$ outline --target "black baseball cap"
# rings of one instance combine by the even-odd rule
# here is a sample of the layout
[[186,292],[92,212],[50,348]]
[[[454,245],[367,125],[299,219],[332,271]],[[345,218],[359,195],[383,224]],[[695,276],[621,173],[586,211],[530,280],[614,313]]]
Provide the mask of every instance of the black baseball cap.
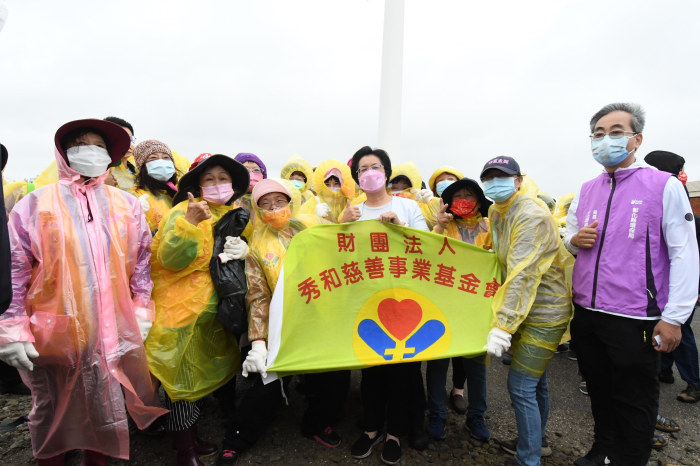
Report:
[[489,169],[497,169],[502,171],[507,174],[512,175],[517,175],[521,174],[519,165],[513,158],[505,156],[500,156],[492,159],[487,162],[481,172],[480,177]]

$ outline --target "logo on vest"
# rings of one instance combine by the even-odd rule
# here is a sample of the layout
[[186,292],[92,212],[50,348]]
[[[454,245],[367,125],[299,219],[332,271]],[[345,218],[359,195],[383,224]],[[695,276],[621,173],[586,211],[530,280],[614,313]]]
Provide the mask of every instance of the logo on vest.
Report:
[[641,200],[632,200],[631,203],[633,205],[642,205],[643,201]]
[[[636,207],[632,209],[632,214],[630,222],[630,225],[628,233],[628,239],[633,239],[634,237],[636,226],[639,209],[639,208]],[[642,201],[634,201],[633,199],[632,203],[633,203],[637,202],[641,204]]]

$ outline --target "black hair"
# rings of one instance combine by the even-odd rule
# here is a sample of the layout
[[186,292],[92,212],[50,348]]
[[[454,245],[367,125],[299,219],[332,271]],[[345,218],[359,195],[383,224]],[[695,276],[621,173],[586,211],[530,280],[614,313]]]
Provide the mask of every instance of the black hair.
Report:
[[306,174],[300,170],[295,170],[290,174],[290,178],[288,179],[291,179],[291,176],[295,174],[295,173],[299,173],[304,179],[305,184],[308,180]]
[[108,150],[109,150],[110,141],[106,138],[102,132],[96,129],[81,127],[73,130],[67,133],[60,141],[61,148],[65,153],[68,145],[75,142],[80,138],[85,135],[89,133],[93,133],[99,135],[104,140]]
[[340,184],[340,181],[338,177],[336,176],[331,176],[324,180],[324,182],[327,186],[330,180],[335,180],[336,183]]
[[392,174],[391,161],[386,151],[379,149],[373,149],[368,146],[364,146],[355,153],[352,158],[351,169],[353,179],[359,184],[359,178],[357,172],[359,165],[361,159],[366,156],[373,155],[379,158],[384,168],[387,180],[386,183],[388,184]]
[[[177,192],[165,182],[155,179],[148,175],[145,163],[135,177],[135,184],[136,188],[147,191],[157,196],[161,192],[166,192],[168,196],[172,199]],[[176,172],[168,181],[176,186],[178,177],[181,173],[176,168]]]
[[110,116],[107,117],[103,119],[106,121],[114,123],[122,127],[128,128],[131,132],[132,137],[133,136],[135,135],[133,127],[130,123],[125,120],[118,117]]
[[411,180],[405,175],[397,175],[397,176],[391,179],[390,181],[391,183],[403,181],[407,183],[412,189],[413,187]]

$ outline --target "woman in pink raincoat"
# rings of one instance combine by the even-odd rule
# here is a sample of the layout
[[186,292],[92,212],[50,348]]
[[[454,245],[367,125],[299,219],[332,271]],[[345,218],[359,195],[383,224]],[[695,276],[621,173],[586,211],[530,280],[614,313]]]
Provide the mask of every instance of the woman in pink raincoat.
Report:
[[109,166],[119,161],[131,143],[124,129],[110,122],[88,119],[68,123],[57,130],[55,142],[60,181],[32,192],[16,205],[9,218],[12,265],[13,300],[7,312],[0,316],[0,359],[20,369],[25,382],[31,389],[33,402],[29,424],[34,455],[41,466],[63,465],[65,451],[84,449],[82,465],[107,465],[108,457],[129,459],[127,410],[141,430],[167,411],[161,408],[153,380],[150,375],[143,343],[154,318],[154,305],[151,299],[150,256],[151,235],[138,199],[120,190],[103,184]]

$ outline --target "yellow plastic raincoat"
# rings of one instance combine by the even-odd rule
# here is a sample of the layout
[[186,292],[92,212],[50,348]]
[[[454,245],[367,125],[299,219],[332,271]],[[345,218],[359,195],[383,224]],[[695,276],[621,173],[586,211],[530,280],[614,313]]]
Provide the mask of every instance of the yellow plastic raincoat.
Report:
[[[288,180],[276,180],[285,185],[292,193],[292,198],[288,206],[291,213],[291,219],[281,228],[274,228],[260,220],[257,224],[249,242],[250,251],[246,259],[246,275],[248,283],[248,290],[246,299],[249,315],[249,324],[248,337],[250,341],[261,339],[267,340],[269,320],[269,307],[290,242],[297,233],[313,226],[328,222],[315,215],[300,214],[301,193]],[[254,206],[260,219],[260,210],[258,206]]]
[[161,409],[155,385],[152,379],[136,318],[153,319],[153,303],[151,299],[150,254],[151,235],[138,202],[134,197],[102,183],[108,172],[83,184],[79,174],[70,168],[57,147],[56,152],[60,181],[31,192],[10,214],[9,229],[11,246],[13,299],[9,308],[0,318],[0,344],[21,341],[32,342],[40,356],[33,359],[34,371],[20,373],[31,390],[33,406],[28,418],[34,457],[49,458],[73,449],[87,449],[122,459],[129,459],[129,433],[126,407],[139,428],[143,429],[168,410]]
[[148,194],[147,202],[151,208],[145,214],[150,229],[153,234],[158,230],[161,221],[165,215],[169,212],[172,207],[172,199],[164,192],[162,192],[155,194],[150,191],[134,187],[134,189],[129,192],[138,198],[145,194]]
[[[214,245],[213,228],[220,218],[234,207],[209,205],[212,218],[201,222],[196,226],[184,219],[189,201],[183,201],[172,208],[166,215],[153,239],[151,265],[154,285],[153,298],[156,303],[156,319],[145,343],[151,372],[160,380],[171,400],[197,401],[227,383],[240,369],[241,357],[237,340],[233,333],[227,331],[217,318],[218,295],[212,282],[209,267]],[[195,202],[203,200],[196,197]]]
[[493,204],[489,210],[494,244],[502,274],[503,283],[493,299],[494,326],[513,334],[512,346],[514,358],[510,368],[525,375],[538,378],[543,374],[563,335],[572,316],[571,294],[566,282],[562,256],[560,250],[561,241],[553,218],[545,204],[540,200],[520,191],[504,205]]
[[467,219],[451,219],[448,225],[448,228],[443,230],[443,235],[489,250],[493,250],[493,245],[489,218],[483,218],[478,212],[473,218]]
[[122,160],[122,162],[119,166],[113,167],[109,170],[111,174],[117,182],[117,188],[128,192],[133,190],[135,182],[135,173],[131,173],[127,165],[127,161],[131,163],[131,165],[135,167],[135,161],[132,155],[126,161]]
[[281,171],[281,178],[285,180],[289,180],[292,174],[297,171],[303,173],[306,178],[306,183],[300,190],[301,194],[301,202],[300,213],[305,214],[313,214],[316,206],[315,195],[310,189],[313,183],[313,177],[314,173],[313,169],[309,163],[297,154],[294,154],[288,161]]
[[429,229],[433,229],[437,223],[437,215],[440,209],[438,198],[434,198],[429,202],[420,202],[416,201],[416,195],[421,188],[422,182],[422,178],[415,164],[411,161],[392,166],[392,179],[401,175],[405,176],[410,180],[412,187],[404,190],[399,194],[391,193],[400,197],[411,199],[417,202]]
[[439,198],[436,188],[436,181],[439,176],[444,173],[448,173],[453,175],[460,179],[465,178],[461,171],[453,167],[448,166],[444,166],[435,171],[430,178],[428,186],[430,190],[432,190],[434,195]]
[[9,218],[9,213],[17,203],[29,193],[35,190],[59,181],[59,176],[57,163],[55,160],[48,165],[31,184],[24,181],[20,181],[4,184],[4,200],[7,214]]
[[551,197],[548,193],[541,191],[537,193],[537,197],[544,202],[548,209],[552,214],[554,214],[556,207],[556,203],[555,199]]
[[[347,200],[355,198],[355,182],[351,174],[350,168],[344,163],[334,159],[329,159],[320,163],[316,169],[313,176],[313,186],[316,193],[317,202],[326,203],[330,208],[332,213],[325,219],[332,223],[339,223],[343,213],[347,205]],[[325,185],[325,179],[327,172],[333,169],[337,169],[341,174],[341,187],[339,191],[335,192]]]
[[558,223],[559,227],[565,227],[568,214],[569,208],[575,196],[575,193],[569,193],[560,197],[554,216]]

